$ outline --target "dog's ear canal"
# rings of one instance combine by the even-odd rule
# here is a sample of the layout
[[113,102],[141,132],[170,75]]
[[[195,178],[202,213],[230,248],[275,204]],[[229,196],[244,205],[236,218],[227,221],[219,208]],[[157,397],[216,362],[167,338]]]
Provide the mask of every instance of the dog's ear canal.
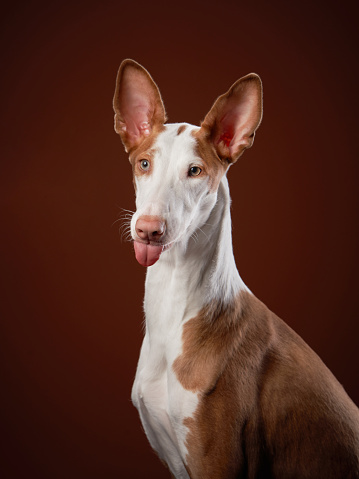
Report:
[[215,149],[219,157],[232,163],[236,162],[244,151],[252,146],[256,129],[259,127],[262,117],[262,83],[259,76],[253,73],[240,79],[232,85],[228,92],[218,98],[202,123],[201,128],[208,140],[212,142]]
[[128,59],[123,61],[118,71],[116,83],[116,87],[113,102],[113,106],[115,113],[115,130],[120,136],[127,152],[136,147],[147,137],[154,131],[162,126],[166,120],[166,114],[159,90],[149,73],[143,67],[133,60]]

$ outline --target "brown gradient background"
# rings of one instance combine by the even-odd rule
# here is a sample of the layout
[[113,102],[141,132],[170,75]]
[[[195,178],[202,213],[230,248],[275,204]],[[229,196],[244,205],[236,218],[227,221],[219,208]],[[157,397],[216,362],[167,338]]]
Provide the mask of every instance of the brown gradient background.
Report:
[[132,57],[148,68],[160,87],[170,120],[197,123],[202,119],[217,96],[226,91],[237,78],[255,70],[264,82],[264,119],[253,146],[231,170],[229,175],[233,204],[234,249],[240,273],[252,291],[291,326],[317,351],[357,404],[359,400],[358,369],[358,173],[357,114],[358,108],[357,17],[353,5],[343,2],[244,2],[223,0],[219,2],[138,2],[17,2],[2,8],[1,45],[1,247],[1,450],[0,473],[2,478],[139,478],[165,478],[169,476],[148,445],[129,397],[142,338],[142,308],[144,269],[136,263],[130,243],[121,243],[118,218],[122,208],[135,209],[130,167],[118,136],[113,131],[112,97],[117,69],[123,58]]

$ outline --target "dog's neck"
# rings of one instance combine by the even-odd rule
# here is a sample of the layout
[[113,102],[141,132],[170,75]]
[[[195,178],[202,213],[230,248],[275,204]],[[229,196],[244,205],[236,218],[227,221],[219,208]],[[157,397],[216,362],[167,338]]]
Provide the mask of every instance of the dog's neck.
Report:
[[160,314],[161,308],[160,302],[163,301],[168,309],[163,309],[166,313],[175,311],[180,321],[184,321],[197,313],[200,309],[214,301],[226,304],[231,302],[240,290],[248,290],[241,278],[237,270],[233,253],[231,229],[230,204],[230,198],[227,178],[224,176],[219,186],[217,200],[206,221],[200,225],[191,237],[177,243],[168,251],[164,252],[158,262],[148,269],[146,281],[145,302],[146,320],[150,319],[153,315]]

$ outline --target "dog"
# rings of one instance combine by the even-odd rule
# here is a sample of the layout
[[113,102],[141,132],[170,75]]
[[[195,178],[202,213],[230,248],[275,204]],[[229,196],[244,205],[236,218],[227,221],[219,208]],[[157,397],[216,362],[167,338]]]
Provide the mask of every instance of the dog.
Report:
[[200,127],[184,123],[166,124],[166,114],[159,90],[149,73],[138,63],[129,59],[122,62],[118,72],[114,97],[115,130],[120,136],[132,166],[136,198],[136,210],[131,219],[130,224],[136,259],[147,268],[144,303],[145,333],[132,392],[132,401],[138,410],[145,432],[152,447],[176,479],[301,478],[320,479],[359,478],[359,411],[336,379],[319,358],[299,336],[251,293],[237,271],[232,249],[229,187],[226,176],[228,170],[252,143],[262,118],[262,84],[258,75],[250,74],[236,81],[227,92],[216,100]]

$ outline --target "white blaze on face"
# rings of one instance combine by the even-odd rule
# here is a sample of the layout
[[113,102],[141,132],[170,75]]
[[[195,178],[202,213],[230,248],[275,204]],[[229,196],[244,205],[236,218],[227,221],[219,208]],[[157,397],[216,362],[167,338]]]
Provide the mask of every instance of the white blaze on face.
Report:
[[[136,256],[140,263],[149,266],[158,260],[162,251],[161,247],[167,248],[172,244],[180,240],[187,241],[197,228],[205,222],[216,200],[216,192],[209,192],[209,176],[203,159],[197,155],[196,140],[192,134],[200,129],[190,125],[169,124],[157,137],[151,148],[150,166],[147,172],[136,173],[135,166],[136,204],[137,210],[132,219],[131,226],[133,238],[138,239],[136,232],[136,224],[138,219],[142,217],[151,217],[160,218],[166,223],[166,231],[160,241],[160,245],[147,245],[143,244],[135,245]],[[197,177],[191,174],[191,168],[200,168],[201,172]],[[143,158],[147,158],[146,151]],[[135,160],[140,163],[141,158]]]

